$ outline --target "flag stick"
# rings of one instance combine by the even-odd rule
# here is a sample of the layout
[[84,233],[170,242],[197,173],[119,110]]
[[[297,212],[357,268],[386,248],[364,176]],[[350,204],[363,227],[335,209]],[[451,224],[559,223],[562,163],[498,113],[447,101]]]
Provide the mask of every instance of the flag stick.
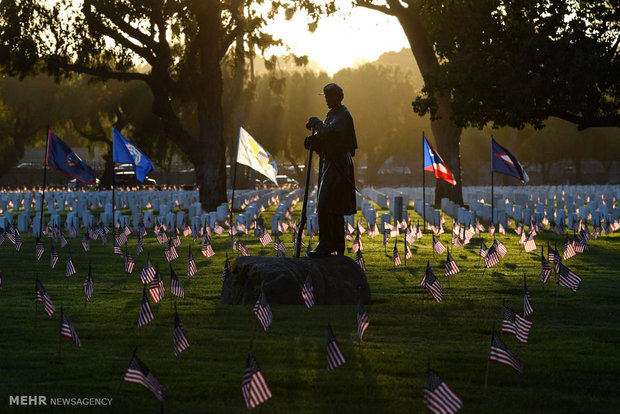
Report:
[[43,209],[45,194],[46,181],[47,167],[47,160],[49,149],[49,138],[51,131],[48,126],[47,130],[46,149],[46,158],[44,164],[43,185],[42,190],[42,194],[40,212],[39,233],[39,237],[42,237],[43,233],[43,228],[42,230],[43,223],[43,219],[44,209]]
[[[35,299],[35,304],[34,321],[34,327],[36,330],[37,326],[37,319],[38,303]],[[36,275],[36,280],[38,280],[38,272]]]
[[62,363],[61,356],[61,352],[62,332],[62,328],[63,310],[63,306],[61,303],[61,308],[59,317],[60,321],[59,328],[59,340],[58,349],[59,353],[58,358],[58,363]]
[[423,227],[422,231],[424,234],[426,226],[425,204],[425,183],[424,164],[424,160],[425,156],[424,151],[424,145],[425,135],[423,130],[422,137],[422,177],[423,197],[422,201],[423,219]]
[[490,153],[491,159],[491,223],[494,223],[494,186],[493,165],[493,148],[492,141],[493,143],[493,138],[491,135],[491,142],[490,140],[491,150],[491,155]]
[[[484,388],[483,397],[486,397],[487,395],[488,380],[490,361],[490,357],[488,357],[487,360],[487,364],[486,368],[485,379]],[[494,332],[495,322],[493,322],[492,334],[491,341],[491,346],[492,344]]]
[[110,406],[110,412],[111,410],[111,404],[115,401],[116,397],[119,392],[122,385],[123,384],[126,371],[128,370],[135,356],[137,351],[137,347],[135,347],[133,351],[132,356],[130,360],[126,370],[123,372],[121,380],[113,395],[111,399]]
[[233,232],[233,223],[234,203],[234,199],[236,183],[236,177],[237,163],[239,147],[240,138],[241,130],[241,126],[239,129],[237,144],[236,148],[234,165],[233,169],[232,186],[231,204],[230,211],[230,225],[231,245],[231,249],[235,249],[234,248],[232,241],[234,237]]
[[559,284],[559,277],[556,272],[556,289],[555,302],[555,306],[557,309],[558,302]]
[[[541,279],[542,289],[544,290],[545,288],[545,284],[542,278]],[[544,246],[541,246],[541,254],[544,258]]]

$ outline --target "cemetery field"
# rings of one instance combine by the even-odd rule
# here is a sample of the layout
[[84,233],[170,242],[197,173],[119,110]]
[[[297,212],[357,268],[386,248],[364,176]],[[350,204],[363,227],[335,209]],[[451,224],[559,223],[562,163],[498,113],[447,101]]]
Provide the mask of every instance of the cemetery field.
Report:
[[[620,270],[620,235],[616,233],[590,240],[588,251],[563,262],[583,279],[576,293],[555,284],[555,273],[545,287],[540,283],[540,246],[550,243],[562,251],[565,237],[545,229],[536,239],[537,252],[523,253],[511,226],[507,236],[497,235],[509,250],[501,263],[485,271],[478,254],[480,239],[475,236],[469,245],[450,251],[461,272],[449,278],[444,276],[445,255],[433,254],[430,233],[412,245],[413,258],[394,269],[392,265],[393,238],[384,249],[381,236],[372,239],[362,236],[372,303],[366,306],[371,323],[361,344],[357,338],[357,306],[294,306],[272,305],[273,324],[264,332],[249,306],[220,305],[220,291],[226,250],[232,256],[226,235],[211,238],[216,255],[208,260],[200,254],[200,242],[184,236],[173,266],[185,289],[185,299],[171,297],[169,270],[162,248],[151,231],[144,241],[144,254],[136,255],[136,236],[129,237],[129,252],[137,262],[132,274],[125,274],[123,257],[112,254],[112,242],[91,241],[91,252],[85,252],[79,242],[83,233],[69,242],[77,274],[65,279],[67,249],[55,245],[60,257],[55,270],[50,269],[49,240],[45,239],[45,253],[38,263],[35,257],[35,238],[24,235],[22,249],[17,253],[7,239],[0,248],[0,269],[3,279],[0,301],[0,412],[78,412],[151,413],[160,410],[159,402],[144,386],[120,381],[137,346],[137,354],[167,390],[164,412],[245,413],[241,382],[250,345],[274,397],[258,407],[257,412],[291,413],[426,412],[422,397],[429,364],[463,400],[465,413],[614,413],[620,405]],[[507,366],[489,363],[487,396],[483,396],[492,328],[501,329],[501,302],[523,315],[523,274],[531,295],[533,325],[527,345],[519,343],[513,335],[502,334],[505,344],[525,365],[522,374]],[[139,275],[148,254],[161,268],[167,295],[153,307],[154,320],[140,329],[136,326],[143,291]],[[9,406],[10,395],[87,398],[114,398],[112,406]],[[328,321],[348,362],[328,373],[326,346]],[[443,287],[444,299],[438,304],[419,284],[428,260]],[[174,302],[191,346],[176,358],[173,351]],[[37,274],[57,308],[51,319],[34,303],[34,287]],[[68,338],[59,338],[61,304],[84,346],[80,349]],[[263,248],[252,235],[245,239],[251,255],[273,255],[273,243]],[[91,262],[94,291],[91,302],[86,305],[82,286]],[[187,277],[187,255],[190,242],[199,271],[190,281]],[[439,239],[449,246],[451,222]],[[289,256],[293,248],[290,233],[284,236]],[[403,257],[403,234],[398,239],[398,250]],[[493,239],[488,233],[481,236],[489,247]],[[420,217],[412,210],[408,211],[414,222]],[[273,207],[263,213],[268,223]],[[349,240],[347,255],[354,258]]]

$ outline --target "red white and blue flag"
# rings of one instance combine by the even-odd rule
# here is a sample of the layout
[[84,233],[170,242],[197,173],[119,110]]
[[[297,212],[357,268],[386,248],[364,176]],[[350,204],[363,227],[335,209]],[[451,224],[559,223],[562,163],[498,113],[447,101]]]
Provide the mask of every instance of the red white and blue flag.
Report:
[[506,149],[500,145],[491,136],[492,171],[516,177],[523,183],[527,183],[529,181],[529,177],[514,155],[513,155]]
[[442,179],[454,186],[456,185],[456,181],[454,176],[436,150],[432,147],[424,135],[423,139],[424,153],[424,171],[434,172],[436,178]]

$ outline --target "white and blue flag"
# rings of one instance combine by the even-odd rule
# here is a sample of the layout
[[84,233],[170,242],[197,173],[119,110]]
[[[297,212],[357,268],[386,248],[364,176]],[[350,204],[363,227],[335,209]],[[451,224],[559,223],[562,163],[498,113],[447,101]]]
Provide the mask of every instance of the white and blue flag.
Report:
[[134,164],[135,169],[135,174],[138,181],[144,182],[147,174],[154,169],[152,161],[138,148],[130,142],[115,128],[113,128],[113,162]]

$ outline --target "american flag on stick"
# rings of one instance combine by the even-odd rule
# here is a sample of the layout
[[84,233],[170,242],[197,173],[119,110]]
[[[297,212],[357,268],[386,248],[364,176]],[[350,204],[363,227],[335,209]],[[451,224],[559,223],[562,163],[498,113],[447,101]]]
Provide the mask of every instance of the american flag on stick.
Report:
[[537,248],[536,244],[532,235],[531,234],[523,244],[525,252],[528,252],[535,251]]
[[500,262],[500,259],[496,251],[496,247],[497,246],[493,245],[488,249],[486,256],[485,254],[484,260],[486,268],[489,268],[494,266]]
[[527,287],[526,278],[525,273],[524,276],[524,311],[523,313],[525,318],[533,313],[533,309],[531,303],[531,299],[529,291]]
[[434,275],[430,266],[430,262],[428,260],[427,265],[424,276],[420,283],[422,287],[426,288],[433,297],[437,303],[441,302],[443,298],[443,292],[439,281]]
[[170,265],[170,274],[171,280],[170,289],[171,293],[175,296],[184,298],[184,288],[175,272],[174,271],[171,264]]
[[247,359],[246,366],[242,380],[242,392],[247,409],[251,410],[272,397],[272,393],[259,367],[257,362],[251,352],[250,352]]
[[460,270],[456,263],[452,257],[449,251],[448,250],[447,256],[444,275],[448,276],[456,274],[460,272]]
[[158,303],[165,295],[165,289],[164,282],[158,269],[156,275],[149,285],[149,294],[154,303]]
[[558,269],[558,279],[557,283],[561,286],[567,287],[568,288],[575,292],[578,290],[579,285],[582,280],[577,274],[573,272],[564,265],[560,263]]
[[143,284],[146,284],[151,282],[157,273],[155,268],[151,263],[150,258],[150,254],[149,254],[141,272],[141,280]]
[[576,254],[574,242],[573,240],[569,241],[568,236],[564,245],[563,260],[566,260],[571,258],[575,256]]
[[365,273],[366,271],[365,263],[361,250],[357,250],[359,251],[356,254],[355,262],[356,262]]
[[394,244],[393,255],[392,254],[393,262],[393,266],[394,268],[402,264],[402,261],[399,254],[397,246],[397,239],[396,239]]
[[64,312],[61,305],[61,327],[60,336],[68,338],[73,340],[76,345],[81,348],[82,346],[81,342],[75,330],[68,317]]
[[44,252],[44,247],[39,237],[37,237],[35,247],[35,252],[37,261],[39,261],[41,258]]
[[143,238],[142,234],[139,233],[138,236],[137,245],[137,249],[136,254],[139,255],[143,252]]
[[424,390],[424,402],[427,408],[434,414],[453,414],[460,410],[463,406],[462,400],[439,376],[435,371],[429,369],[426,386]]
[[230,274],[231,270],[231,266],[230,263],[227,252],[226,255],[226,259],[224,267],[222,274],[222,282],[226,282],[225,281]]
[[204,243],[204,239],[201,250],[201,253],[207,258],[209,258],[215,255],[215,253],[210,242]]
[[523,369],[523,365],[512,353],[506,346],[502,340],[493,329],[490,351],[489,359],[497,362],[501,364],[506,365],[513,368],[522,374]]
[[544,254],[544,247],[542,247],[541,250],[541,282],[543,283],[547,283],[552,271],[549,263],[545,257]]
[[152,392],[158,400],[163,402],[165,389],[158,381],[142,361],[134,353],[132,359],[123,379],[125,382],[136,383],[142,385]]
[[89,265],[89,269],[88,274],[83,284],[83,288],[85,296],[86,302],[89,302],[92,296],[94,289],[94,287],[92,277],[92,267],[90,263]]
[[511,309],[503,305],[502,310],[502,332],[510,333],[516,336],[517,340],[523,343],[527,343],[529,334],[532,324],[532,322],[519,315]]
[[254,306],[253,311],[265,331],[273,321],[273,316],[269,305],[267,302],[266,297],[263,291],[261,290],[260,294]]
[[243,241],[239,240],[238,245],[238,250],[241,254],[243,256],[249,256],[250,254],[247,248],[247,247]]
[[328,324],[327,354],[328,371],[330,371],[345,363],[346,359],[340,348],[334,335],[330,324]]
[[66,267],[66,272],[65,276],[68,277],[72,276],[72,275],[76,274],[76,270],[71,257],[70,250],[68,253],[68,259]]
[[85,232],[83,239],[82,238],[81,243],[85,252],[91,251],[90,250],[90,239],[88,235],[88,232]]
[[37,277],[35,284],[35,302],[43,303],[44,310],[47,315],[51,317],[55,311],[55,307],[51,299],[42,284]]
[[154,316],[146,293],[146,289],[144,286],[143,291],[142,301],[138,318],[138,327],[141,327],[147,324],[154,319]]
[[559,267],[561,264],[562,259],[557,249],[551,249],[549,245],[548,246],[548,259],[550,263],[553,263],[554,269],[554,270],[557,274],[559,271]]
[[506,246],[497,239],[494,239],[494,245],[498,254],[503,258],[507,253],[507,250]]
[[175,306],[175,325],[173,333],[174,352],[175,356],[179,357],[179,354],[189,347],[189,343],[186,336]]
[[357,320],[358,324],[358,337],[361,342],[365,333],[369,326],[369,320],[368,315],[363,305],[363,300],[360,298],[358,302]]
[[309,310],[314,304],[314,300],[313,289],[312,278],[310,274],[308,274],[306,279],[302,287],[301,294],[303,300],[305,305]]
[[55,248],[54,247],[53,243],[51,244],[50,253],[50,260],[51,268],[54,269],[58,261],[59,257],[59,256]]
[[432,237],[432,246],[435,252],[440,255],[444,253],[446,250],[446,248],[437,237],[433,234]]
[[195,260],[194,260],[191,249],[191,245],[189,246],[188,261],[188,278],[190,278],[195,275],[198,271]]
[[169,240],[166,248],[164,252],[167,260],[169,262],[178,258],[179,257],[175,247],[171,240]]

